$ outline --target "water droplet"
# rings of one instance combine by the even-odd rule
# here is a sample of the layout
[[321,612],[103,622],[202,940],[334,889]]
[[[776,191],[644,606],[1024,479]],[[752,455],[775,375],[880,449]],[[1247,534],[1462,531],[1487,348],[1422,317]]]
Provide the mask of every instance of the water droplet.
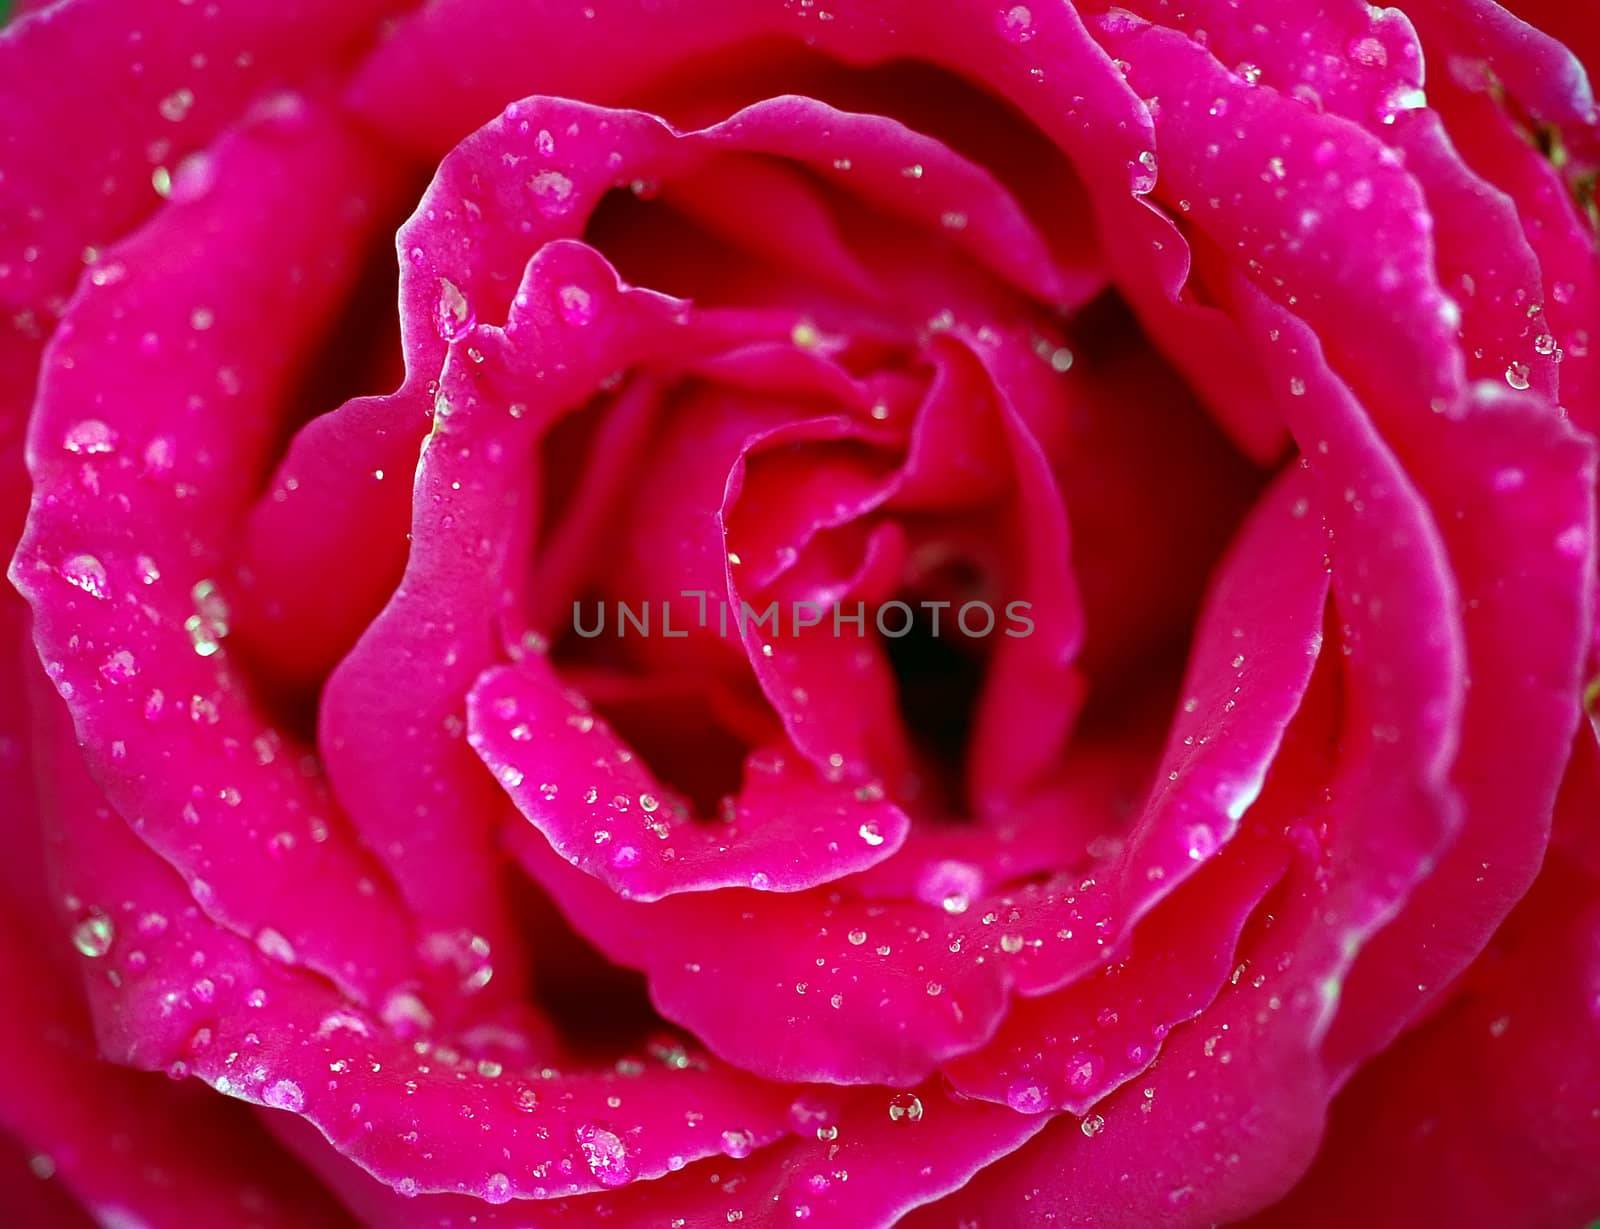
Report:
[[195,101],[195,97],[192,91],[186,88],[181,88],[162,99],[158,106],[159,113],[168,121],[176,123],[184,120]]
[[1216,835],[1206,824],[1195,824],[1188,829],[1185,836],[1187,855],[1191,860],[1202,861],[1215,853],[1218,843]]
[[847,936],[848,941],[854,946],[859,946],[865,943],[868,937],[866,931],[862,929],[852,929]]
[[559,309],[562,317],[568,324],[581,327],[592,322],[595,314],[591,294],[579,285],[565,285],[558,292]]
[[942,860],[927,867],[919,878],[916,889],[918,898],[927,904],[941,908],[948,914],[957,915],[965,912],[973,899],[982,894],[983,874],[980,868],[970,863],[956,860]]
[[104,601],[108,597],[107,574],[103,565],[95,556],[85,553],[70,555],[60,566],[60,573],[64,579],[91,596]]
[[752,889],[764,891],[770,889],[771,885],[771,881],[770,876],[763,872],[758,871],[752,874],[749,880],[749,884]]
[[1025,944],[1021,935],[1012,934],[1002,935],[999,943],[1000,949],[1009,954],[1016,954],[1020,952]]
[[1066,1076],[1069,1084],[1073,1089],[1082,1092],[1093,1086],[1099,1073],[1099,1061],[1093,1054],[1077,1053],[1070,1057],[1066,1065]]
[[888,1109],[889,1117],[892,1122],[914,1123],[920,1121],[924,1112],[922,1102],[915,1094],[907,1092],[894,1094],[890,1099]]
[[195,613],[186,619],[185,628],[189,635],[195,652],[202,657],[212,656],[221,649],[221,641],[229,632],[230,611],[227,603],[212,580],[200,580],[191,589],[191,597],[195,605]]
[[69,429],[63,439],[63,447],[70,453],[82,455],[92,455],[112,452],[116,446],[119,435],[108,425],[99,419],[89,419],[81,422]]
[[1525,363],[1514,361],[1506,368],[1505,378],[1510,388],[1520,391],[1530,388],[1530,366]]
[[1096,1136],[1103,1130],[1105,1123],[1103,1116],[1096,1114],[1090,1114],[1080,1121],[1080,1130],[1085,1137],[1092,1138]]
[[107,682],[118,683],[126,681],[136,676],[139,671],[137,660],[130,651],[123,649],[112,653],[103,661],[99,668],[99,673]]
[[465,296],[451,280],[440,277],[439,282],[439,294],[435,314],[435,326],[440,336],[448,341],[455,341],[471,330],[476,323],[474,314]]
[[535,199],[536,207],[543,216],[553,219],[567,215],[573,208],[573,182],[565,173],[551,169],[544,169],[529,178],[527,185]]
[[998,27],[1001,34],[1007,41],[1015,45],[1023,44],[1032,40],[1036,34],[1031,10],[1026,5],[1017,5],[1001,10],[998,16]]
[[741,1159],[748,1156],[754,1148],[755,1138],[754,1133],[747,1130],[729,1130],[721,1132],[721,1150],[728,1156],[735,1159]]
[[264,927],[257,933],[256,940],[257,947],[267,958],[283,964],[294,964],[297,959],[296,950],[290,942],[281,932],[269,927]]
[[1138,156],[1138,164],[1141,169],[1133,174],[1132,191],[1137,194],[1147,194],[1153,190],[1157,181],[1157,157],[1153,150],[1144,150]]
[[595,1178],[602,1186],[615,1187],[628,1182],[632,1176],[631,1165],[623,1142],[617,1134],[599,1124],[586,1124],[576,1129],[575,1137],[585,1163]]
[[871,820],[860,825],[858,832],[861,839],[870,846],[874,847],[881,846],[885,840],[877,823]]
[[94,912],[78,923],[72,931],[73,944],[80,954],[91,959],[104,956],[111,947],[115,936],[115,929],[111,919],[102,913]]
[[263,1094],[263,1101],[267,1106],[296,1113],[303,1111],[305,1104],[304,1093],[298,1084],[288,1079],[280,1079],[267,1088]]
[[1038,1114],[1048,1108],[1048,1099],[1046,1093],[1038,1084],[1030,1082],[1019,1082],[1011,1085],[1007,1090],[1006,1097],[1007,1104],[1015,1111],[1026,1114]]

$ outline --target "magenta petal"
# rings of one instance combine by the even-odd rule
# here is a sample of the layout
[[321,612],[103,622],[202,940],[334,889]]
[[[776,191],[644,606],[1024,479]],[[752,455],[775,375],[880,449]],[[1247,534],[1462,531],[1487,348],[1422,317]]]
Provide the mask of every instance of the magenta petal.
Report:
[[[460,935],[467,946],[516,951],[507,920],[494,892],[496,860],[490,836],[504,802],[464,740],[466,696],[478,674],[503,660],[500,612],[520,604],[536,518],[533,449],[550,422],[583,403],[614,369],[667,350],[696,347],[696,329],[674,299],[619,287],[615,272],[592,249],[568,240],[547,245],[529,263],[505,328],[477,324],[452,350],[439,382],[434,424],[416,470],[410,556],[401,587],[324,687],[319,733],[330,778],[364,837],[385,864],[419,917],[424,945],[447,955],[460,944],[432,944],[429,934]],[[560,355],[553,379],[531,378],[553,352]],[[574,317],[564,305],[580,291],[587,311]],[[463,971],[470,989],[481,972],[482,959]]]
[[1231,842],[1201,873],[1139,922],[1126,958],[1057,992],[1016,1002],[990,1045],[948,1064],[946,1074],[959,1090],[1030,1114],[1062,1109],[1079,1115],[1154,1061],[1170,1028],[1192,1018],[1208,1007],[1237,963],[1235,944],[1246,921],[1281,873],[1284,859],[1274,833]]
[[1197,628],[1179,706],[1142,815],[1134,824],[1115,874],[1128,901],[1149,903],[1169,893],[1230,839],[1258,797],[1290,721],[1299,708],[1321,649],[1329,580],[1322,556],[1325,540],[1324,507],[1306,473],[1290,469],[1258,504],[1218,573]]
[[241,531],[239,635],[252,652],[292,685],[318,685],[378,613],[405,569],[411,478],[431,407],[424,395],[398,393],[391,397],[360,397],[315,418],[297,433],[262,499],[252,509]]
[[652,1000],[664,1016],[692,1030],[716,1054],[764,1077],[793,1082],[917,1084],[944,1058],[973,1048],[991,1035],[1004,1012],[1004,995],[999,966],[974,964],[961,945],[927,925],[937,916],[924,905],[877,905],[845,899],[833,904],[820,894],[785,894],[734,889],[672,896],[653,903],[625,901],[595,879],[571,868],[528,825],[513,825],[505,834],[510,851],[556,900],[573,925],[609,958],[647,973]]
[[[1600,991],[1600,881],[1557,855],[1440,1011],[1362,1070],[1333,1104],[1327,1135],[1311,1173],[1281,1202],[1247,1223],[1254,1229],[1333,1229],[1367,1217],[1376,1205],[1395,1223],[1514,1224],[1551,1229],[1590,1223],[1600,1205],[1600,1117],[1593,1112],[1593,1090],[1600,1085],[1600,1023],[1593,1008]],[[1590,792],[1580,802],[1591,824],[1600,799]]]
[[[333,1226],[345,1223],[336,1206],[262,1135],[245,1110],[193,1087],[179,1087],[160,1075],[115,1068],[99,1058],[82,1019],[82,1007],[52,967],[20,943],[9,918],[0,945],[0,985],[8,1002],[29,1004],[26,1019],[9,1012],[0,1028],[0,1058],[8,1071],[6,1096],[0,1103],[0,1126],[26,1144],[34,1165],[33,1185],[47,1181],[96,1216],[96,1223],[191,1224],[248,1223],[263,1227]],[[9,1225],[42,1227],[76,1223],[60,1218],[28,1220],[25,1207],[8,1198],[4,1205]]]
[[[1085,634],[1083,609],[1071,565],[1071,536],[1063,499],[1038,435],[1062,414],[1065,400],[1057,373],[1013,336],[992,342],[980,339],[970,344],[991,379],[1000,435],[1010,456],[1008,483],[1014,495],[1001,517],[1004,538],[1019,544],[1006,581],[1004,630],[999,632],[987,678],[975,712],[975,727],[969,757],[969,796],[978,815],[990,818],[1010,807],[1060,759],[1082,699],[1083,683],[1073,668]],[[1029,618],[1028,635],[1012,635],[1016,614]]]
[[[1424,406],[1435,400],[1452,403],[1464,379],[1453,310],[1441,291],[1434,271],[1426,205],[1418,184],[1377,140],[1349,121],[1316,112],[1273,91],[1254,88],[1219,64],[1203,47],[1173,30],[1143,26],[1106,31],[1107,47],[1132,65],[1130,83],[1144,93],[1160,93],[1154,190],[1165,204],[1194,203],[1184,220],[1237,262],[1249,261],[1253,278],[1280,300],[1293,295],[1297,313],[1311,324],[1361,397],[1380,385],[1389,398]],[[1231,193],[1218,194],[1217,184],[1229,184]]]
[[938,141],[883,116],[850,114],[813,99],[789,96],[761,101],[704,132],[706,142],[714,146],[789,158],[822,174],[827,180],[877,206],[938,233],[953,233],[956,243],[1017,288],[1045,302],[1061,303],[1068,295],[1068,286],[1043,240],[1004,187],[988,173]]
[[1527,891],[1546,851],[1550,815],[1579,713],[1587,635],[1593,619],[1595,445],[1532,397],[1481,391],[1458,418],[1437,421],[1438,440],[1416,480],[1436,509],[1463,603],[1467,672],[1472,680],[1451,779],[1462,809],[1462,827],[1448,851],[1434,861],[1402,914],[1377,935],[1354,969],[1326,1053],[1331,1070],[1342,1073],[1385,1043],[1473,957],[1498,922]]
[[898,807],[874,797],[862,801],[848,787],[824,784],[809,767],[780,756],[752,757],[728,822],[690,817],[686,806],[663,789],[650,771],[588,706],[563,693],[552,671],[538,659],[484,673],[470,692],[468,712],[468,739],[528,820],[548,838],[557,853],[626,897],[647,902],[671,893],[737,886],[783,892],[801,891],[892,857],[905,839],[910,822]]
[[752,1150],[752,1141],[742,1137],[729,1144],[729,1157],[689,1166],[652,1182],[632,1184],[616,1191],[543,1203],[490,1206],[466,1197],[442,1194],[401,1197],[341,1160],[319,1140],[291,1124],[280,1132],[288,1143],[364,1222],[402,1229],[538,1229],[575,1224],[668,1225],[683,1229],[723,1229],[730,1224],[768,1229],[804,1222],[864,1229],[887,1229],[912,1209],[958,1189],[985,1166],[1015,1150],[1044,1127],[1046,1118],[1021,1116],[996,1107],[949,1098],[933,1086],[912,1093],[862,1092],[847,1098],[803,1092],[790,1106],[789,1123],[794,1135]]
[[[327,792],[253,698],[227,647],[227,592],[217,586],[246,497],[272,443],[282,402],[354,273],[365,221],[354,208],[329,216],[320,203],[329,196],[363,202],[382,189],[388,174],[358,137],[323,111],[297,99],[232,134],[212,151],[214,184],[164,208],[150,225],[108,252],[73,300],[49,350],[28,444],[37,498],[11,574],[34,608],[36,642],[51,679],[69,704],[91,768],[128,824],[183,875],[207,913],[243,935],[271,934],[302,961],[365,998],[408,977],[412,961],[404,917],[335,812]],[[288,265],[304,270],[298,282],[281,277]]]
[[1492,0],[1416,0],[1417,19],[1427,35],[1441,34],[1450,54],[1480,57],[1515,99],[1539,120],[1578,128],[1596,123],[1596,103],[1585,66],[1569,48]]
[[[347,1156],[384,1182],[401,1189],[468,1192],[493,1201],[593,1191],[665,1173],[683,1161],[724,1151],[724,1132],[761,1145],[785,1131],[789,1093],[684,1051],[632,1068],[557,1073],[532,1052],[513,1062],[477,1059],[452,1045],[411,1038],[428,1024],[426,1006],[411,994],[394,995],[377,1015],[339,996],[327,983],[274,961],[251,944],[213,926],[193,905],[174,875],[131,836],[115,817],[96,813],[94,788],[74,769],[71,745],[58,738],[52,770],[60,788],[55,818],[63,831],[61,885],[81,906],[74,936],[91,969],[116,969],[118,979],[91,975],[87,983],[101,1049],[120,1061],[198,1077],[225,1095],[308,1118]],[[462,1133],[463,1107],[508,1151],[481,1147],[482,1130]]]
[[312,0],[294,0],[265,10],[252,5],[182,6],[148,12],[105,0],[73,0],[15,20],[0,32],[0,103],[6,117],[0,149],[7,173],[0,185],[0,237],[0,303],[12,311],[42,305],[69,292],[81,271],[84,247],[116,240],[162,202],[152,178],[157,165],[172,176],[172,194],[214,173],[205,145],[242,115],[254,96],[289,79],[305,83],[366,35],[374,22],[390,5],[377,0],[359,0],[330,13]]

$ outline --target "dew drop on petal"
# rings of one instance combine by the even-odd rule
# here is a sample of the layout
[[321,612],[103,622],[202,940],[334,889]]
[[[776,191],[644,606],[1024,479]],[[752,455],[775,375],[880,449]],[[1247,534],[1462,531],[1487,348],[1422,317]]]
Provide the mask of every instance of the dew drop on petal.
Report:
[[755,1137],[752,1132],[745,1130],[726,1130],[721,1133],[721,1147],[724,1154],[734,1159],[741,1159],[749,1155],[754,1148]]
[[87,419],[68,429],[63,439],[63,447],[67,452],[79,455],[92,455],[108,453],[115,449],[118,439],[116,431],[103,421],[96,419]]
[[448,341],[458,340],[475,326],[475,317],[465,296],[453,282],[446,278],[439,278],[439,296],[435,313],[435,326],[441,337]]
[[1030,41],[1037,35],[1033,22],[1033,14],[1027,5],[1016,5],[999,11],[997,24],[1000,33],[1007,41],[1019,45]]
[[1009,1107],[1020,1113],[1035,1114],[1043,1112],[1048,1106],[1048,1101],[1044,1091],[1037,1083],[1020,1081],[1007,1088],[1006,1101]]
[[304,1092],[293,1080],[281,1079],[269,1086],[263,1093],[263,1102],[270,1107],[297,1113],[303,1111],[305,1104]]
[[487,1179],[483,1192],[483,1196],[486,1201],[493,1204],[501,1204],[507,1202],[512,1196],[512,1185],[508,1176],[502,1172],[496,1172]]
[[93,597],[103,600],[108,596],[107,573],[103,564],[93,554],[79,553],[67,557],[60,566],[60,573],[68,582]]
[[267,958],[283,964],[294,964],[297,959],[297,953],[290,941],[280,932],[270,927],[264,927],[256,934],[256,943],[258,948]]
[[72,932],[73,945],[81,955],[92,959],[104,956],[111,947],[115,936],[114,926],[110,918],[100,912],[94,912],[77,924]]
[[538,171],[528,179],[528,187],[535,199],[535,204],[540,213],[547,218],[558,218],[570,213],[574,205],[572,180],[564,173],[551,169]]
[[617,1133],[597,1124],[586,1124],[575,1129],[575,1138],[585,1163],[597,1181],[603,1186],[612,1187],[622,1185],[632,1178],[632,1170],[625,1146]]
[[888,1112],[891,1121],[898,1123],[914,1123],[920,1121],[924,1112],[922,1102],[914,1093],[902,1092],[892,1096],[889,1101]]
[[561,317],[568,324],[581,327],[592,322],[595,315],[592,297],[589,291],[578,285],[564,285],[557,293]]

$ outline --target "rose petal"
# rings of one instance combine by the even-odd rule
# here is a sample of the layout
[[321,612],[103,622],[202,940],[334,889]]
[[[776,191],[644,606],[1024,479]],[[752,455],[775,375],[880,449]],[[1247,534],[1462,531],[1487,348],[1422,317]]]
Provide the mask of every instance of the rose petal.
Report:
[[605,723],[563,695],[552,670],[539,661],[485,672],[470,691],[468,714],[468,739],[528,820],[547,837],[558,854],[628,898],[649,901],[671,893],[737,886],[783,892],[802,891],[885,860],[898,850],[910,825],[903,810],[880,799],[861,800],[845,787],[821,783],[808,768],[764,755],[747,763],[745,785],[735,800],[732,823],[693,819]]
[[[211,191],[168,205],[147,228],[111,250],[86,281],[50,347],[28,445],[38,496],[11,573],[34,608],[36,644],[58,690],[67,697],[92,768],[129,824],[185,877],[210,915],[243,935],[273,932],[279,947],[359,994],[374,995],[408,975],[412,958],[394,895],[370,879],[371,867],[332,809],[328,794],[252,696],[224,641],[227,594],[216,587],[243,500],[271,445],[281,400],[354,271],[365,217],[355,206],[330,218],[320,204],[330,196],[362,203],[384,189],[387,173],[361,139],[309,102],[293,99],[232,134],[211,153],[217,175]],[[286,266],[304,271],[295,282],[281,277]]]
[[[1595,1114],[1592,1092],[1600,1083],[1594,1060],[1600,1049],[1594,1002],[1600,991],[1600,917],[1594,904],[1599,881],[1556,856],[1465,978],[1458,992],[1430,1019],[1361,1071],[1334,1103],[1327,1136],[1312,1170],[1283,1201],[1247,1223],[1253,1226],[1335,1226],[1366,1214],[1376,1200],[1398,1221],[1471,1224],[1499,1221],[1537,1226],[1582,1225],[1600,1205],[1600,1186],[1592,1159],[1600,1153],[1600,1115]],[[1590,818],[1600,801],[1591,794],[1582,800]]]

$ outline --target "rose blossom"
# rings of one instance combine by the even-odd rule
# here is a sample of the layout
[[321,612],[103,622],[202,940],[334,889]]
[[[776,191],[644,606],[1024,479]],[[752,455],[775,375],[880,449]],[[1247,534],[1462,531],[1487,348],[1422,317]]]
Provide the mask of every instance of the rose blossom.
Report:
[[6,796],[0,1202],[9,1225],[826,1225],[1574,1225],[1600,1214],[1600,931],[1595,678],[1596,178],[1595,29],[1575,8],[1449,0],[1405,4],[1140,0],[1124,7],[822,0],[284,5],[72,1],[24,7],[0,36],[0,404],[11,573],[0,753]]

